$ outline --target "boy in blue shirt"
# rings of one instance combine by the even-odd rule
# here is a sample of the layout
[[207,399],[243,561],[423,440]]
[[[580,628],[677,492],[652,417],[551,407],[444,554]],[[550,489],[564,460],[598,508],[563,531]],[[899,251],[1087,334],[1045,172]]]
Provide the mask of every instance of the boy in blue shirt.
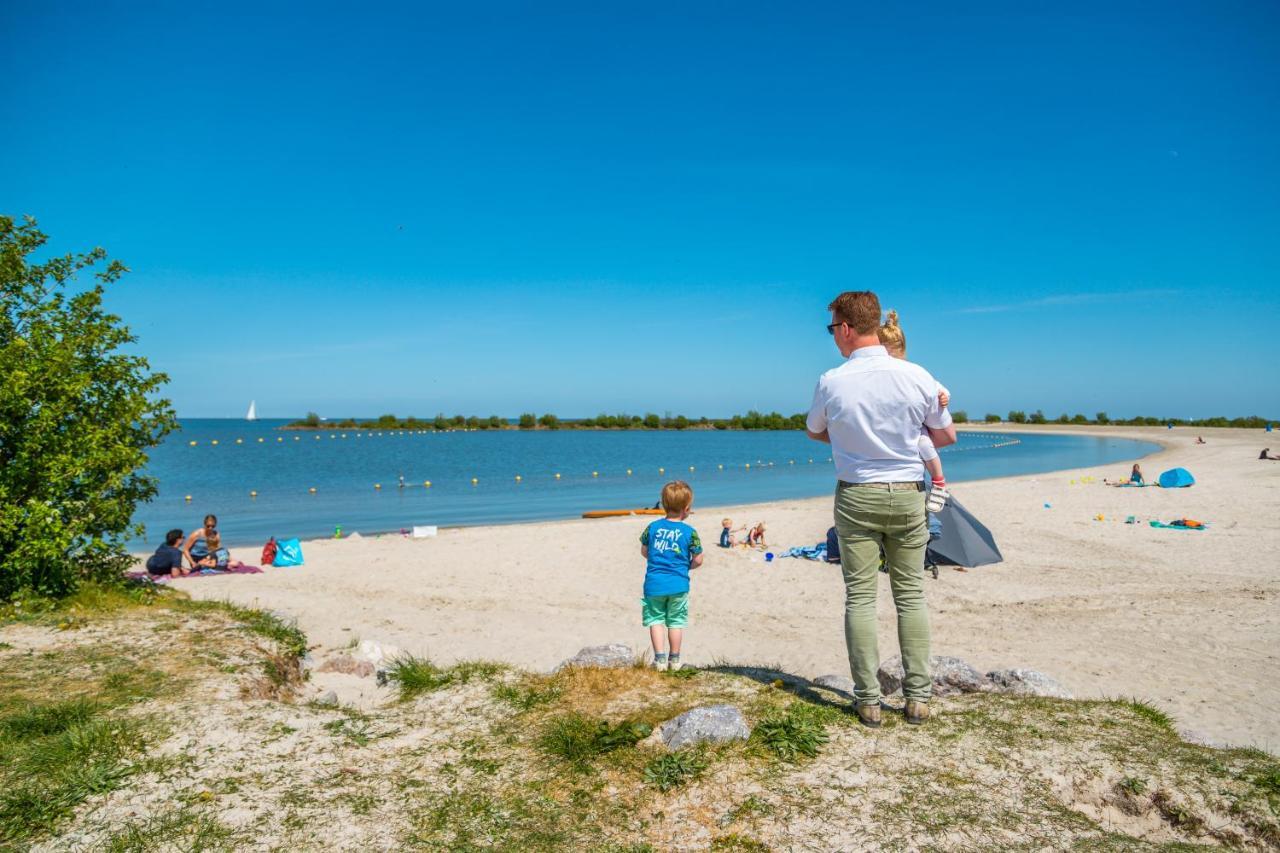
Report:
[[661,494],[661,504],[667,516],[648,525],[640,536],[641,554],[647,561],[643,593],[642,619],[644,626],[649,628],[654,654],[654,669],[675,671],[681,669],[680,654],[683,629],[687,625],[689,581],[689,571],[702,565],[703,558],[701,542],[696,530],[683,522],[689,515],[693,500],[692,489],[684,481],[672,481],[665,485]]

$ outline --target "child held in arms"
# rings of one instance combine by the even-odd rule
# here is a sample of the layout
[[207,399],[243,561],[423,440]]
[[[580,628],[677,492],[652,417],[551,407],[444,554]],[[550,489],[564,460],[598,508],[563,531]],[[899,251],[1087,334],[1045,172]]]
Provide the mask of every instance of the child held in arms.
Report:
[[[922,426],[918,446],[922,461],[931,478],[932,482],[926,505],[928,512],[935,513],[941,510],[950,496],[948,491],[939,455],[927,430]],[[878,337],[890,356],[904,360],[906,359],[905,335],[900,326],[897,312],[890,310],[884,323],[878,330]],[[948,407],[950,398],[949,391],[939,383],[937,388],[940,406],[944,409]]]
[[687,625],[690,570],[701,566],[703,559],[701,542],[697,531],[683,521],[689,516],[694,494],[688,484],[682,481],[672,481],[663,486],[660,501],[666,516],[649,524],[640,535],[641,555],[647,560],[642,603],[642,623],[649,629],[654,655],[654,669],[676,671],[681,668],[680,657],[683,629]]

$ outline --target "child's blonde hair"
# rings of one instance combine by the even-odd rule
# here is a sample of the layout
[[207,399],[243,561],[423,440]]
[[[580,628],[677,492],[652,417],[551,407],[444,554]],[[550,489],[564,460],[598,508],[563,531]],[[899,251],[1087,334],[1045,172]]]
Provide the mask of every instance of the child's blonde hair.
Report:
[[906,352],[905,336],[900,326],[898,314],[895,310],[889,310],[884,322],[877,331],[880,342],[884,345],[891,355],[905,358]]
[[724,518],[722,521],[722,527],[732,527],[732,520],[729,518]]
[[669,482],[663,487],[661,495],[661,505],[668,515],[676,515],[682,513],[689,508],[693,499],[692,489],[686,482],[677,480]]
[[206,547],[211,551],[216,550],[220,544],[220,534],[216,531],[211,531],[206,538]]

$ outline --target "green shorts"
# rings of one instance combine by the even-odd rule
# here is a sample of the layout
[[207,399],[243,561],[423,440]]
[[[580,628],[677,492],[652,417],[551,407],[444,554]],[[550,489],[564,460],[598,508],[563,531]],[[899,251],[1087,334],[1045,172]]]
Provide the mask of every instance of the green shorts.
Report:
[[687,625],[688,617],[688,592],[664,596],[646,596],[642,598],[642,620],[645,627],[657,624],[661,624],[672,628],[682,628]]

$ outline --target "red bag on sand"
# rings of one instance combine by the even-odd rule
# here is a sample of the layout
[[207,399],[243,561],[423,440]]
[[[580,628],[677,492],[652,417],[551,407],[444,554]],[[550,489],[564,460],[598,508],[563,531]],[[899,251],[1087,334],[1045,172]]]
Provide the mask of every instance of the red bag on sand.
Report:
[[263,547],[260,565],[267,566],[273,565],[277,551],[277,547],[274,537],[271,537],[267,543]]

